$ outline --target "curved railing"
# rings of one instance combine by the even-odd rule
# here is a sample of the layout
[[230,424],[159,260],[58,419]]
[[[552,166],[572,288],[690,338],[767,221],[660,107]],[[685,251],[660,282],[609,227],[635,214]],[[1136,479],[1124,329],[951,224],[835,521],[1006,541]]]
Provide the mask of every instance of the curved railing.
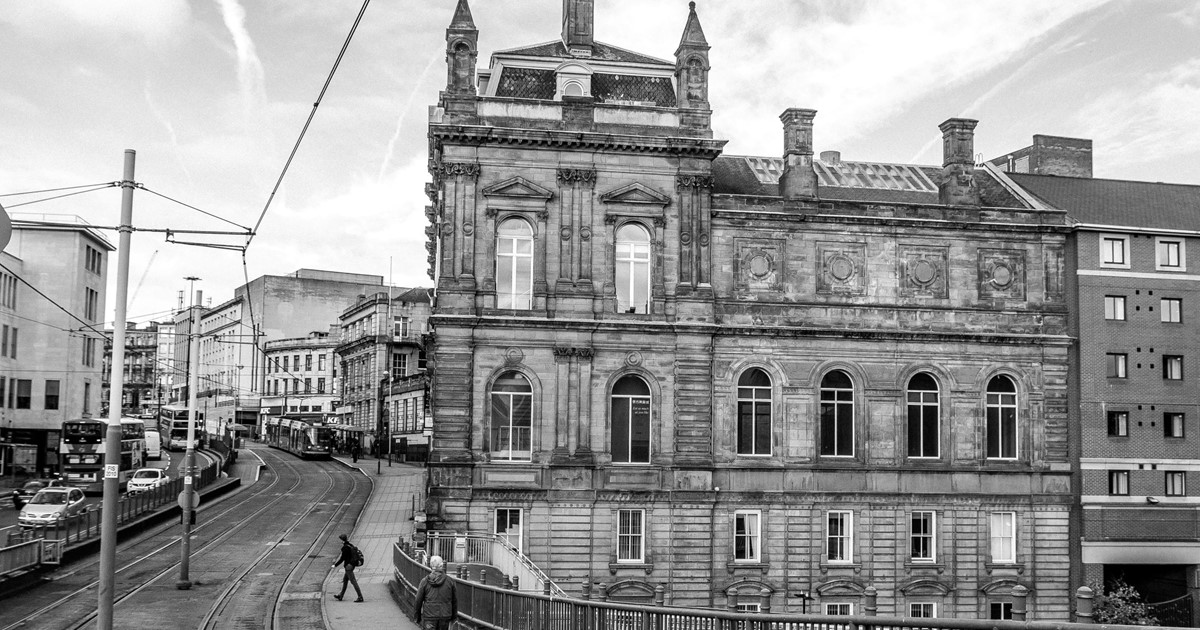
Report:
[[436,532],[429,532],[424,550],[420,551],[425,556],[437,555],[453,565],[482,565],[496,569],[499,575],[506,576],[516,589],[542,593],[549,584],[550,592],[565,597],[565,592],[551,581],[549,577],[504,536],[495,534]]

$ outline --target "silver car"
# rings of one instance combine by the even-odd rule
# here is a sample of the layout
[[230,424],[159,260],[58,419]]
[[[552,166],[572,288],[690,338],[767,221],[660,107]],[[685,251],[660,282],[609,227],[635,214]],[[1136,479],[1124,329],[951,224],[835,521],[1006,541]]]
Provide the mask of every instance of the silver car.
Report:
[[169,482],[169,478],[165,470],[154,468],[141,468],[134,472],[127,483],[127,493],[133,494],[161,486]]
[[23,527],[41,527],[52,526],[60,519],[71,517],[85,511],[84,495],[81,489],[69,487],[49,487],[41,490],[31,498],[21,510],[18,516],[18,524]]

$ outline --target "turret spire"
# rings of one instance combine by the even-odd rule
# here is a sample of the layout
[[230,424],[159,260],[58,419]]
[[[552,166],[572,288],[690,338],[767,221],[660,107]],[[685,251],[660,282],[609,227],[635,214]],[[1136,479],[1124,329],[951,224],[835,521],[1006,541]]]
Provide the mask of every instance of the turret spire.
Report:
[[454,29],[474,29],[476,28],[473,22],[473,18],[467,0],[458,0],[458,2],[452,22],[449,28]]
[[475,80],[475,67],[477,59],[478,31],[474,24],[467,0],[459,0],[450,26],[446,30],[446,51],[448,71],[447,83],[445,93],[449,95],[468,96],[474,97],[476,93]]
[[696,10],[696,2],[689,2],[690,10],[680,43],[675,53],[676,61],[675,71],[678,89],[677,98],[677,105],[679,108],[709,110],[708,93],[709,72],[710,68],[708,52],[710,47],[705,38]]

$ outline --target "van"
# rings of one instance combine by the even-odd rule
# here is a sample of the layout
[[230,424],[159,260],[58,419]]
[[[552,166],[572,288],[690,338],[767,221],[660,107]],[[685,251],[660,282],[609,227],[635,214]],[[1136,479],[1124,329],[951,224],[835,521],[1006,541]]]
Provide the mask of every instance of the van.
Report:
[[156,431],[150,430],[145,430],[146,458],[159,461],[162,457],[162,446],[160,434]]

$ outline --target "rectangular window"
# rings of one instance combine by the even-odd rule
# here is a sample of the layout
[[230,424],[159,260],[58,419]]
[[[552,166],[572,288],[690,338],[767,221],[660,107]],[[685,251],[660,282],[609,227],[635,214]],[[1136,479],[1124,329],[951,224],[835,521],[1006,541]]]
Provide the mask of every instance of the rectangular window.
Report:
[[404,316],[394,316],[394,336],[403,338],[407,338],[409,335],[409,318]]
[[300,355],[296,354],[298,355],[293,355],[293,371],[297,372],[301,371]]
[[916,511],[911,514],[910,523],[910,559],[914,562],[935,562],[935,513],[931,511]]
[[1185,413],[1173,412],[1164,413],[1163,422],[1164,436],[1170,438],[1185,438]]
[[285,355],[281,357],[282,368],[280,369],[284,372],[289,372],[289,356]]
[[91,382],[85,382],[83,392],[83,413],[86,414],[91,413]]
[[324,372],[326,369],[326,353],[322,353],[318,355],[318,371]]
[[91,337],[85,337],[83,341],[83,366],[94,367],[95,365],[96,347],[96,339]]
[[1156,267],[1158,270],[1173,271],[1182,271],[1186,270],[1185,258],[1185,248],[1184,241],[1180,239],[1160,237],[1156,239]]
[[734,515],[734,560],[742,562],[759,562],[761,558],[760,550],[761,522],[761,514],[757,511],[737,511]]
[[1109,378],[1127,378],[1127,354],[1121,353],[1108,353],[1106,356],[1106,376]]
[[847,563],[852,562],[853,524],[853,514],[849,511],[831,511],[827,513],[826,526],[826,561],[831,562],[838,562]]
[[85,318],[93,322],[97,319],[98,313],[98,308],[99,296],[98,292],[90,288],[85,288]]
[[1181,323],[1182,307],[1182,299],[1178,298],[1162,298],[1160,301],[1160,318],[1162,323]]
[[317,380],[317,394],[326,394],[326,378],[320,376]]
[[7,377],[0,376],[0,408],[7,407],[5,398],[6,392]]
[[304,378],[304,393],[308,394],[312,393],[312,378]]
[[301,382],[300,378],[292,378],[292,393],[296,394],[300,393]]
[[397,353],[392,355],[392,374],[393,378],[399,378],[407,375],[407,355],[402,353]]
[[1108,320],[1122,321],[1126,320],[1126,308],[1124,296],[1113,296],[1109,295],[1104,297],[1105,313],[1105,319]]
[[1016,531],[1015,512],[997,512],[990,515],[990,526],[989,531],[991,559],[993,563],[1016,563]]
[[17,379],[15,405],[15,409],[31,409],[32,381],[28,379]]
[[908,616],[912,618],[936,618],[936,603],[930,602],[915,602],[909,604]]
[[10,327],[7,325],[3,325],[0,329],[0,356],[8,357],[8,344]]
[[15,326],[11,328],[11,334],[9,346],[9,358],[16,359],[18,358],[18,335],[19,329]]
[[1186,472],[1178,471],[1169,471],[1164,473],[1165,477],[1165,487],[1164,492],[1166,496],[1186,496]]
[[1004,620],[1012,620],[1012,606],[1011,602],[989,602],[989,619]]
[[44,408],[47,410],[57,410],[59,406],[60,384],[60,380],[46,380],[45,387]]
[[313,358],[311,354],[307,354],[309,355],[305,355],[305,371],[311,371],[313,366]]
[[1102,235],[1100,239],[1100,267],[1112,267],[1129,268],[1129,263],[1127,255],[1129,238],[1127,236],[1109,235]]
[[1118,496],[1127,496],[1129,493],[1129,471],[1125,470],[1114,470],[1108,472],[1109,480],[1109,495]]
[[1129,434],[1129,415],[1127,411],[1108,411],[1107,415],[1108,435],[1115,437],[1127,437]]
[[497,508],[495,512],[495,534],[505,540],[520,553],[522,550],[522,508]]
[[96,249],[89,246],[85,246],[85,266],[86,270],[96,274],[100,274],[102,270],[102,254]]
[[644,531],[645,515],[643,510],[623,509],[617,512],[617,562],[644,563],[645,536]]
[[834,616],[849,616],[853,614],[853,604],[849,603],[824,603],[824,614]]
[[1163,355],[1163,378],[1166,380],[1183,380],[1183,357],[1176,355]]

